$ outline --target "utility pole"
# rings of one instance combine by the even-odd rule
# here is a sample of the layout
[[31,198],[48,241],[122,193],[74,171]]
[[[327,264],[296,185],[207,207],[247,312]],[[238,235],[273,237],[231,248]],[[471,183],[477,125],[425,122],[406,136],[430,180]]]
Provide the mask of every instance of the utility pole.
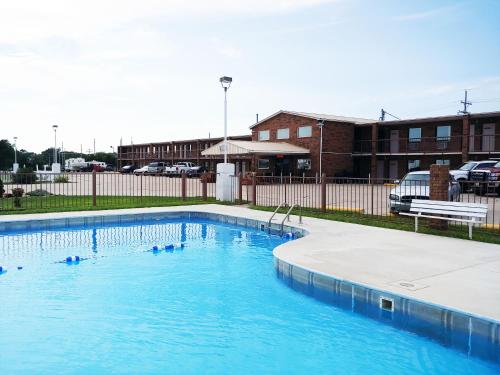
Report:
[[95,141],[95,137],[93,140],[93,144],[94,156],[96,152]]
[[381,121],[385,121],[386,114],[387,115],[388,115],[398,120],[402,120],[400,118],[390,113],[383,109],[381,109],[381,115],[379,119]]
[[469,106],[473,104],[467,100],[468,91],[466,89],[465,91],[464,100],[460,102],[464,106],[463,109],[464,110],[458,111],[458,114],[462,114],[465,115],[469,114],[469,113],[467,109],[468,105]]

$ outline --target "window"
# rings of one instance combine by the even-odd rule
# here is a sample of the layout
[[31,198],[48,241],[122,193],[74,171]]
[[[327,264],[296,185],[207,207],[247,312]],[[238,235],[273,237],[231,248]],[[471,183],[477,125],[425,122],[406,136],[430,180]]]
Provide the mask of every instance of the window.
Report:
[[268,130],[262,130],[264,131],[259,131],[258,136],[258,140],[261,141],[265,141],[270,139],[270,131]]
[[258,169],[269,169],[269,165],[270,165],[269,159],[259,159],[258,162]]
[[310,170],[311,168],[311,159],[298,159],[297,162],[297,169],[300,170]]
[[289,128],[286,128],[282,129],[278,129],[277,132],[277,139],[289,139]]
[[410,172],[415,171],[420,169],[420,160],[409,160],[408,163],[408,171]]
[[447,165],[449,166],[450,164],[450,160],[448,159],[437,159],[436,162],[437,165]]
[[312,127],[310,126],[302,126],[297,129],[297,137],[300,138],[311,137],[312,135]]
[[421,140],[421,128],[410,128],[409,130],[409,134],[408,139],[409,137],[409,142],[420,142]]
[[437,126],[436,131],[437,142],[438,141],[448,141],[450,140],[451,132],[451,126],[447,125],[445,126]]

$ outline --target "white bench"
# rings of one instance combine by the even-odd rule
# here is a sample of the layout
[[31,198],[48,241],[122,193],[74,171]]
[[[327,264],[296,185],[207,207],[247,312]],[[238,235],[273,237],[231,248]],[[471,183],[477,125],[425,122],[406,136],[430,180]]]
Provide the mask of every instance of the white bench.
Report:
[[[481,224],[486,217],[488,208],[486,204],[442,201],[412,199],[409,213],[399,213],[402,215],[411,216],[415,216],[415,232],[418,232],[418,218],[424,218],[437,219],[451,221],[463,222],[468,224],[469,232],[469,238],[472,239],[472,228],[474,224]],[[445,216],[437,216],[439,215],[447,215]]]

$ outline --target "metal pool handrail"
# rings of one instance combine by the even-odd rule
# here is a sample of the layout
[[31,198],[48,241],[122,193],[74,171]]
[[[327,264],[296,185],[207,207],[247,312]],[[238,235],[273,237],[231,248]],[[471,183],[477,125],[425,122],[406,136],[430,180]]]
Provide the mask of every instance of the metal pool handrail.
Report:
[[268,222],[268,229],[269,231],[271,227],[271,223],[274,217],[277,213],[281,207],[286,206],[286,202],[282,202],[274,211],[270,218]]
[[[293,204],[287,212],[281,223],[281,227],[280,232],[282,236],[283,234],[283,229],[285,220],[291,221],[290,220],[290,215],[293,209],[297,207],[297,208],[301,208],[299,204]],[[302,223],[302,211],[300,211],[299,222],[301,225]]]

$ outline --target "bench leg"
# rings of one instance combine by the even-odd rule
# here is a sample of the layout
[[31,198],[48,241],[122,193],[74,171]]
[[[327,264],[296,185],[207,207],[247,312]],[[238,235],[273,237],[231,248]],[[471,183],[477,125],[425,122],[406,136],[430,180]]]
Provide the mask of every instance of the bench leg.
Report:
[[418,232],[418,216],[415,216],[415,232]]

